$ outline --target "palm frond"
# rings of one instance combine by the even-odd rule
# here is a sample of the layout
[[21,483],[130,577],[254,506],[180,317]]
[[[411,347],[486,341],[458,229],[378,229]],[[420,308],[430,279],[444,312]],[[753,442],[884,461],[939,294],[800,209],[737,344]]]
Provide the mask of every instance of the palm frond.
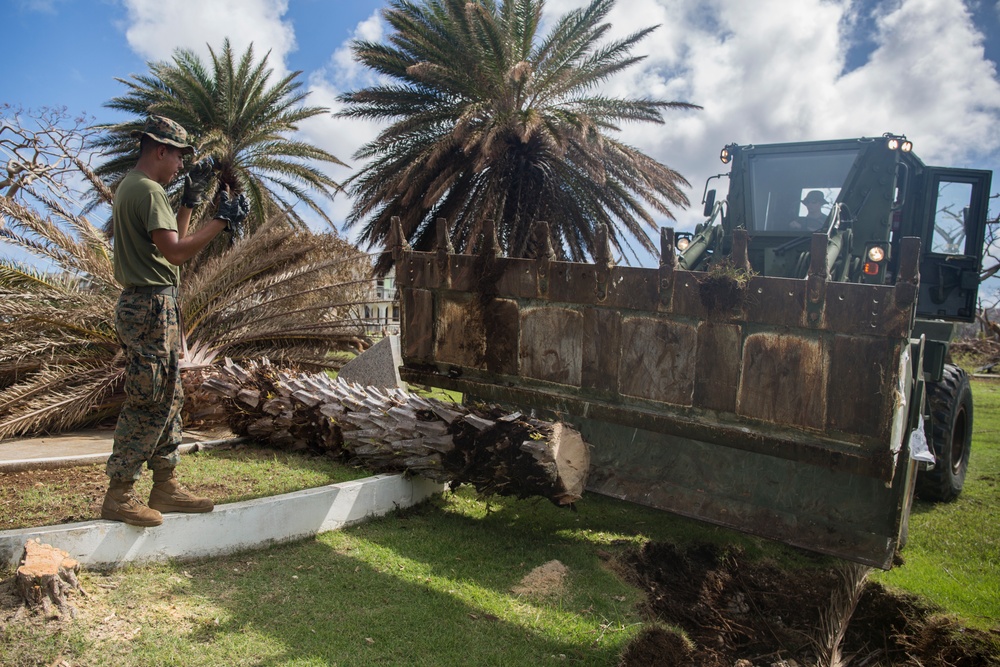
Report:
[[[206,64],[191,50],[177,50],[170,61],[147,63],[150,72],[119,80],[128,90],[105,106],[135,116],[126,122],[96,126],[105,133],[93,145],[108,157],[94,172],[105,186],[112,190],[135,164],[139,146],[130,135],[151,112],[165,116],[183,125],[200,156],[212,156],[222,165],[222,174],[229,186],[247,193],[251,206],[251,216],[246,225],[251,233],[275,212],[290,209],[292,204],[301,201],[329,224],[333,224],[319,201],[330,200],[343,188],[314,164],[343,165],[337,157],[315,146],[291,137],[302,121],[330,112],[327,108],[303,105],[308,93],[303,90],[297,71],[273,83],[267,54],[257,59],[252,45],[238,55],[226,38],[220,49],[210,48],[210,59]],[[168,191],[178,197],[183,172]],[[290,217],[294,225],[306,227],[300,216],[293,212]],[[212,244],[211,252],[222,252],[222,244]],[[211,215],[209,205],[200,214]]]
[[0,439],[35,432],[57,432],[86,425],[105,417],[112,394],[120,387],[124,373],[124,364],[75,364],[71,366],[46,367],[33,374],[30,380],[0,392]]
[[[386,83],[343,94],[340,116],[390,121],[390,125],[354,155],[367,165],[346,184],[355,200],[345,226],[359,229],[359,239],[373,249],[386,243],[393,218],[398,216],[410,244],[424,249],[433,241],[433,219],[445,216],[452,224],[452,240],[459,251],[470,251],[488,218],[494,220],[503,249],[511,256],[525,251],[530,225],[537,220],[548,220],[557,252],[580,262],[595,253],[598,227],[608,226],[610,242],[620,252],[635,255],[634,246],[656,253],[649,231],[656,226],[649,210],[670,219],[675,208],[688,206],[683,176],[614,138],[622,122],[662,122],[666,110],[686,111],[700,108],[693,104],[660,100],[611,98],[593,92],[609,78],[641,61],[631,51],[656,28],[650,26],[618,40],[606,40],[610,27],[606,20],[616,0],[596,0],[557,19],[547,36],[539,36],[543,4],[541,0],[466,1],[462,0],[390,0],[382,14],[392,30],[384,43],[357,41],[352,46],[356,59],[384,77]],[[390,266],[384,255],[377,268],[382,272]]]
[[[46,269],[0,258],[0,438],[81,427],[117,415],[123,402],[124,359],[114,327],[114,308],[121,289],[114,277],[112,250],[105,236],[73,208],[81,204],[73,192],[53,180],[46,189],[26,183],[11,195],[0,195],[1,237],[44,260]],[[185,266],[180,301],[190,356],[184,374],[224,353],[235,356],[264,354],[292,365],[314,368],[331,366],[329,352],[346,347],[359,347],[364,332],[356,307],[367,299],[371,260],[336,234],[317,235],[295,230],[288,217],[273,214],[258,234],[250,235],[228,248],[222,245],[221,256]],[[309,178],[326,178],[290,157],[317,155],[309,147],[292,141],[285,148],[277,147],[269,165],[286,168],[285,184],[293,196],[303,195]],[[241,71],[258,89],[267,90],[265,72],[253,58],[245,56]],[[208,74],[189,55],[180,55],[194,84],[208,80]],[[99,141],[126,148],[130,142],[105,137]],[[87,168],[83,160],[69,161],[75,170]],[[256,179],[248,189],[265,187]],[[218,58],[225,66],[227,56],[223,52]],[[264,144],[278,146],[271,136]],[[205,134],[215,141],[215,131]]]
[[231,356],[250,356],[269,353],[280,347],[278,341],[287,341],[302,352],[305,339],[311,342],[309,356],[298,358],[298,364],[323,365],[329,351],[354,346],[364,333],[355,311],[366,301],[371,268],[370,259],[338,236],[296,233],[274,218],[254,236],[242,241],[222,256],[205,263],[196,275],[189,278],[182,301],[188,342],[215,353]]

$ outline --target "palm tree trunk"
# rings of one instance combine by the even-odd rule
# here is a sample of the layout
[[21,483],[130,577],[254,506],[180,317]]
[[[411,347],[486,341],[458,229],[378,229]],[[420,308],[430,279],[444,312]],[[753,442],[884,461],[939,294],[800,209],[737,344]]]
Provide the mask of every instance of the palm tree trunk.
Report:
[[561,506],[570,504],[581,498],[589,466],[589,452],[578,432],[562,423],[553,423],[503,411],[495,406],[465,406],[421,397],[399,389],[381,389],[342,382],[323,374],[291,374],[278,371],[266,359],[261,363],[251,363],[245,368],[228,360],[217,376],[206,380],[203,387],[224,397],[223,403],[232,432],[265,441],[276,447],[342,455],[346,460],[377,472],[407,472],[454,485],[470,483],[483,495],[542,496]]

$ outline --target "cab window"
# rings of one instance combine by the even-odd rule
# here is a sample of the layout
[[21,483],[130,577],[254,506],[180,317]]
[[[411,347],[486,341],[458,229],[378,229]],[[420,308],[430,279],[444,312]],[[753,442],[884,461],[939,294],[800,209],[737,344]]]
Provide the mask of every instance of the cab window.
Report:
[[[805,151],[792,154],[772,154],[760,153],[751,157],[749,162],[752,218],[749,222],[750,229],[755,232],[796,233],[809,233],[821,225],[816,220],[821,213],[824,220],[836,200],[859,153],[857,147],[847,150]],[[812,217],[809,210],[809,202],[813,202]]]
[[950,255],[965,255],[974,253],[967,250],[967,232],[970,212],[973,206],[973,183],[941,180],[937,184],[937,200],[934,212],[931,247],[931,252]]

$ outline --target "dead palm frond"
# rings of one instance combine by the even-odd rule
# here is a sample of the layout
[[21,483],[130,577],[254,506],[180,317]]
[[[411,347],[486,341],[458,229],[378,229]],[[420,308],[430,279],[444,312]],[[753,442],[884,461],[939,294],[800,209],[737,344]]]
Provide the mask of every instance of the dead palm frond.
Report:
[[821,667],[842,667],[847,664],[842,652],[842,644],[852,616],[864,590],[868,575],[872,568],[861,564],[845,561],[841,561],[835,568],[838,580],[837,585],[832,592],[828,607],[820,610],[820,617],[815,637],[810,638],[817,655],[817,665]]
[[63,229],[60,223],[66,216],[45,216],[0,195],[0,213],[7,224],[0,231],[1,239],[49,263],[45,271],[18,261],[0,258],[0,346],[0,439],[26,433],[59,431],[106,418],[122,400],[118,395],[124,366],[113,324],[114,305],[120,289],[114,280],[109,246],[100,242],[100,234],[81,217],[72,220],[72,226],[82,232],[77,237]]
[[371,268],[370,259],[342,238],[332,234],[314,234],[294,231],[279,218],[267,222],[254,236],[242,241],[226,253],[199,266],[196,273],[187,277],[182,292],[184,327],[189,349],[198,351],[203,360],[221,355],[240,358],[265,356],[296,366],[315,369],[334,367],[329,358],[330,351],[363,345],[364,326],[357,314],[368,298]]
[[[39,178],[22,178],[0,195],[0,240],[34,258],[35,262],[0,257],[0,438],[78,428],[117,415],[123,400],[124,359],[114,327],[114,307],[121,289],[114,277],[111,246],[104,235],[83,215],[72,211],[84,209],[83,199],[38,164],[11,173],[43,175]],[[255,233],[232,246],[224,254],[185,271],[180,300],[190,367],[209,364],[221,354],[238,358],[265,355],[291,366],[313,369],[333,366],[327,356],[338,349],[359,347],[365,330],[357,312],[369,294],[370,259],[337,235],[294,231],[286,219],[274,216]],[[1,119],[8,136],[39,138],[15,117]],[[90,182],[89,167],[76,155],[62,156],[80,173],[80,182]],[[47,145],[50,157],[60,153],[49,141]]]
[[[370,259],[339,237],[291,231],[287,224],[276,220],[189,276],[180,301],[189,349],[188,367],[209,364],[221,355],[239,358],[266,356],[290,366],[313,369],[335,366],[330,352],[361,346],[364,329],[358,310],[368,295]],[[121,388],[124,363],[112,322],[118,288],[99,288],[87,280],[66,281],[59,273],[44,274],[0,259],[0,320],[11,324],[0,333],[0,439],[30,433],[80,427],[116,414],[124,398]],[[58,251],[75,259],[79,245],[58,245]],[[8,225],[16,231],[19,221],[8,218]]]

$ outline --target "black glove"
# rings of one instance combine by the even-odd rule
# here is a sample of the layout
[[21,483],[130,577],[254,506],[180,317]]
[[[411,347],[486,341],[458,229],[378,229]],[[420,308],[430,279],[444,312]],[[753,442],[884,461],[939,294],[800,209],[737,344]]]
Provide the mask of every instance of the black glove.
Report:
[[204,196],[211,180],[213,172],[213,162],[211,158],[205,158],[194,164],[185,177],[184,182],[184,187],[181,199],[181,205],[193,209],[204,202]]
[[228,222],[225,231],[235,235],[237,233],[239,226],[245,219],[249,212],[249,207],[245,195],[241,193],[237,196],[232,196],[226,191],[221,192],[221,198],[215,218]]

